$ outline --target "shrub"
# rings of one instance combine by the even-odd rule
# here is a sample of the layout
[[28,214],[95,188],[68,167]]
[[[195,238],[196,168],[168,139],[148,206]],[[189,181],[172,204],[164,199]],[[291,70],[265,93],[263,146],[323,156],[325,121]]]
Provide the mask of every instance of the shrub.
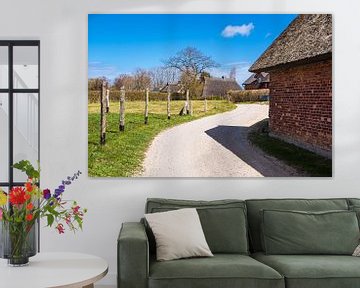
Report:
[[270,89],[258,89],[256,90],[230,90],[228,93],[229,100],[236,103],[237,102],[246,102],[251,101],[249,102],[256,101],[264,101],[268,100],[268,97],[270,93]]
[[[126,91],[125,97],[126,101],[145,101],[145,91]],[[167,101],[167,92],[154,92],[150,91],[149,94],[149,101]],[[88,103],[100,103],[100,90],[88,90]],[[120,90],[110,90],[110,102],[118,102],[120,99]],[[171,100],[186,100],[186,94],[178,93],[171,93]],[[226,97],[218,96],[209,96],[206,100],[222,100]],[[191,100],[203,100],[204,98],[200,96],[190,95]],[[238,91],[233,91],[236,92]]]

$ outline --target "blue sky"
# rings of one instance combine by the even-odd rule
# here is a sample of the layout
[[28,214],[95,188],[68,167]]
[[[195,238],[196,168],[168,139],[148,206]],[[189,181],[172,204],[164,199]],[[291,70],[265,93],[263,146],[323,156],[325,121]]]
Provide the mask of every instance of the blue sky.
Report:
[[247,71],[251,65],[266,49],[273,41],[289,24],[297,15],[287,14],[163,14],[89,14],[88,19],[88,59],[89,63],[88,74],[89,78],[103,76],[113,79],[120,74],[127,73],[132,73],[138,68],[149,69],[162,66],[163,61],[174,55],[180,50],[189,46],[195,47],[200,50],[206,55],[212,57],[220,66],[210,71],[213,76],[228,76],[232,67],[237,67],[237,79],[240,84],[251,74]]

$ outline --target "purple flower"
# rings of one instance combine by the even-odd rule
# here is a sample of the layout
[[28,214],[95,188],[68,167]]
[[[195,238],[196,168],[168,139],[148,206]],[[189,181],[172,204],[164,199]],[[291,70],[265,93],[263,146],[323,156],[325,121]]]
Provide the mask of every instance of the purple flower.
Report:
[[49,189],[44,189],[43,192],[43,197],[47,200],[51,197],[51,193]]
[[59,196],[65,191],[60,189],[55,189],[54,196],[55,198],[59,198]]
[[79,172],[74,173],[73,177],[69,176],[65,179],[67,180],[62,180],[61,185],[59,185],[57,189],[55,189],[54,193],[54,197],[59,200],[60,196],[65,190],[65,186],[70,185],[72,182],[73,181],[77,179],[80,174],[82,174],[81,171],[77,171]]

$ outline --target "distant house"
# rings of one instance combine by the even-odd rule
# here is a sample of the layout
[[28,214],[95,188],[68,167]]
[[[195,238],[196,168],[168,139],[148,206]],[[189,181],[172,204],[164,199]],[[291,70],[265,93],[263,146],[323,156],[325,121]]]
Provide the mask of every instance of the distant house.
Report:
[[327,14],[318,15],[312,14],[298,16],[257,60],[248,71],[256,73],[267,72],[271,74],[270,93],[269,126],[271,135],[331,158],[332,150],[332,16]]
[[162,92],[168,92],[168,87],[169,87],[171,94],[176,93],[181,94],[185,93],[185,90],[183,84],[182,85],[179,81],[178,83],[171,83],[167,84],[160,89],[159,91]]
[[204,85],[202,95],[203,98],[207,98],[213,96],[217,96],[224,97],[226,96],[228,91],[233,90],[242,90],[241,86],[239,85],[235,79],[231,78],[227,78],[205,77],[204,81]]
[[265,89],[269,88],[270,78],[270,74],[265,72],[261,72],[259,73],[253,73],[248,79],[244,81],[243,85],[245,90]]

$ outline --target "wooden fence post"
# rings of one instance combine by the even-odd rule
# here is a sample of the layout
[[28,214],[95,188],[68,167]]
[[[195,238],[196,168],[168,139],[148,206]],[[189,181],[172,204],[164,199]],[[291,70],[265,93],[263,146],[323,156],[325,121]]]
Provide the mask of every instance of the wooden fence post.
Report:
[[100,96],[100,102],[101,106],[100,113],[100,143],[101,145],[105,145],[106,141],[106,117],[106,108],[105,110],[106,104],[106,83],[105,80],[102,84]]
[[207,110],[207,99],[205,95],[204,100],[204,111],[206,114]]
[[188,115],[189,113],[191,117],[193,114],[193,109],[192,102],[190,98],[190,94],[188,97]]
[[106,95],[106,113],[109,113],[110,103],[110,89],[109,89],[107,84]]
[[146,88],[145,99],[145,118],[144,123],[147,124],[148,124],[148,110],[149,94],[149,88]]
[[171,99],[171,94],[170,85],[168,85],[167,90],[168,90],[167,93],[168,91],[167,98],[167,117],[169,121],[171,117],[170,103]]
[[189,106],[190,103],[188,102],[190,101],[189,98],[189,89],[187,89],[186,92],[186,114],[189,114],[190,111],[189,110],[190,107]]
[[119,129],[120,131],[124,131],[125,129],[125,89],[123,85],[120,90],[120,118]]

